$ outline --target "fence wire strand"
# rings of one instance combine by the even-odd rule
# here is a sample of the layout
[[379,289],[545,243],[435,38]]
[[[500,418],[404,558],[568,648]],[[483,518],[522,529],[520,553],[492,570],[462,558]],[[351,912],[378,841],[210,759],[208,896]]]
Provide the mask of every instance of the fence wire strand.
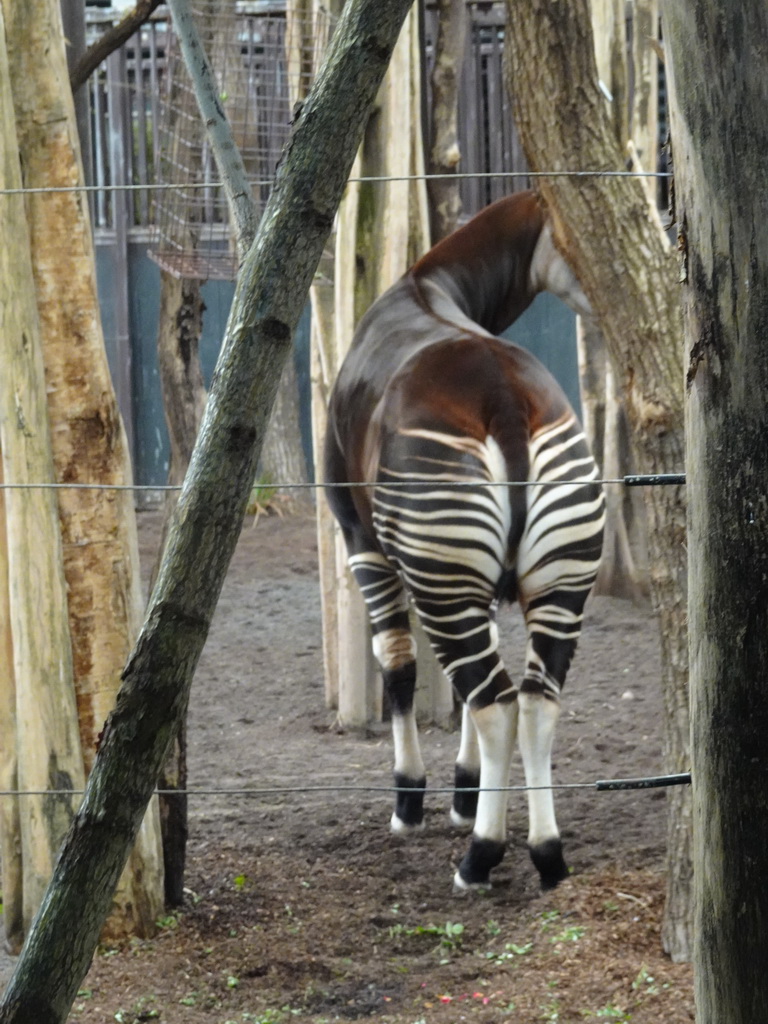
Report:
[[[599,792],[656,789],[690,784],[692,775],[688,773],[621,779],[606,779],[580,783],[557,783],[547,786],[512,785],[501,787],[455,787],[451,786],[423,787],[425,795],[439,795],[459,793],[508,792],[591,790]],[[404,792],[413,793],[414,787],[380,786],[356,784],[327,784],[323,785],[300,786],[250,787],[242,788],[220,787],[189,789],[155,789],[154,795],[197,797],[220,795],[236,797],[256,797],[282,795],[302,795],[324,793],[372,793],[388,795]],[[0,797],[45,796],[65,796],[84,795],[85,789],[47,789],[43,790],[0,790]]]
[[[589,177],[608,178],[649,178],[668,179],[673,177],[671,172],[627,170],[554,170],[550,171],[504,171],[443,173],[402,175],[358,176],[348,178],[347,184],[358,184],[447,180],[533,179],[572,177],[577,178]],[[208,190],[223,187],[223,182],[218,181],[176,183],[160,182],[58,186],[25,187],[0,189],[0,196],[75,193],[104,193],[197,190]],[[274,186],[274,178],[253,180],[249,183],[253,189]]]
[[[655,475],[630,475],[616,478],[540,480],[536,481],[437,481],[426,479],[418,479],[410,481],[374,482],[356,481],[341,483],[303,482],[292,482],[263,485],[271,490],[364,488],[382,485],[388,489],[403,489],[412,487],[437,486],[447,489],[462,489],[475,487],[479,484],[490,487],[540,487],[600,485],[644,486],[683,485],[686,481],[685,474],[659,474]],[[141,484],[99,484],[60,482],[36,483],[10,483],[0,483],[0,490],[94,490],[117,491],[180,491],[183,485]]]

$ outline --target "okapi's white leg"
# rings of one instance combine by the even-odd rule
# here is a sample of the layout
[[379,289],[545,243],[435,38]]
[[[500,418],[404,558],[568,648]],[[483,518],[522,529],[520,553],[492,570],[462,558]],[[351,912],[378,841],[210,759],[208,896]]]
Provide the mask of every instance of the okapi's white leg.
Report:
[[472,827],[476,818],[478,798],[478,792],[459,792],[463,789],[477,789],[480,781],[480,750],[477,732],[468,704],[462,705],[461,739],[455,767],[455,785],[456,789],[450,814],[453,824],[458,827],[468,829]]
[[542,889],[553,888],[569,874],[563,855],[561,839],[555,816],[552,786],[551,757],[556,724],[559,717],[560,705],[555,697],[539,692],[527,692],[523,689],[518,698],[520,706],[518,740],[524,767],[526,785],[531,788],[528,792],[529,822],[528,844],[531,857],[540,874]]
[[367,606],[373,634],[373,650],[382,672],[384,685],[390,700],[395,758],[394,783],[398,790],[390,825],[394,832],[405,833],[423,828],[423,801],[426,782],[426,773],[420,750],[414,707],[416,672],[416,648],[410,627],[407,599],[401,580],[389,562],[380,553],[367,551],[350,557],[350,566],[358,582]]
[[480,791],[471,845],[454,877],[454,886],[459,889],[490,885],[489,873],[502,859],[506,842],[506,818],[510,764],[516,735],[518,712],[517,700],[500,701],[471,712],[477,733],[480,751]]

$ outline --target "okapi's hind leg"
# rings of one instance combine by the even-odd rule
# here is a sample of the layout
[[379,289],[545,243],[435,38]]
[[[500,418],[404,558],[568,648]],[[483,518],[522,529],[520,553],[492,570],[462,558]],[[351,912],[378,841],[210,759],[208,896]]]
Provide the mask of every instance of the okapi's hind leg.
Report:
[[453,819],[475,819],[469,848],[454,876],[454,886],[458,890],[490,886],[490,873],[502,860],[506,844],[506,817],[510,763],[517,730],[517,693],[499,657],[497,632],[490,608],[461,595],[455,578],[447,577],[453,596],[449,604],[436,604],[416,598],[416,606],[438,660],[466,705],[462,746],[457,764],[457,778],[475,777],[475,762],[479,763],[479,794],[454,794]]
[[477,732],[468,704],[463,704],[462,709],[461,736],[459,751],[456,759],[454,779],[455,790],[450,814],[451,820],[456,827],[470,830],[474,824],[477,812],[478,794],[477,790],[480,782],[480,750]]
[[525,675],[519,694],[519,720],[518,739],[528,790],[529,826],[528,845],[531,858],[539,873],[542,890],[550,889],[569,876],[554,810],[551,763],[555,731],[560,712],[560,694],[576,645],[580,630],[584,595],[576,593],[555,603],[550,596],[532,603],[525,615],[529,634]]
[[419,744],[414,706],[416,674],[416,649],[410,626],[407,597],[399,576],[389,562],[378,552],[367,551],[350,556],[349,563],[366,602],[372,629],[374,654],[381,668],[384,685],[390,701],[395,758],[394,782],[398,790],[390,825],[394,832],[404,833],[423,828],[423,804],[426,775]]
[[[465,703],[462,707],[461,736],[460,745],[455,764],[454,781],[455,790],[450,815],[452,823],[457,827],[463,829],[471,829],[476,819],[480,779],[480,749],[477,731],[469,706]],[[498,632],[495,619],[496,609],[493,605],[490,610],[489,634],[497,646]]]

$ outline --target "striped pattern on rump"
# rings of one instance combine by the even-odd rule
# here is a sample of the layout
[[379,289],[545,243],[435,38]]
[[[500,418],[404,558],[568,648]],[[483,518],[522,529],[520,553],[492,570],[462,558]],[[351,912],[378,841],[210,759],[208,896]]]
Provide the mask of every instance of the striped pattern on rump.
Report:
[[[562,686],[581,627],[583,606],[596,577],[600,559],[604,518],[604,498],[600,484],[583,482],[597,480],[598,474],[581,427],[572,414],[538,431],[529,442],[530,460],[529,481],[535,485],[527,488],[526,527],[518,549],[517,568],[519,595],[529,631],[529,652],[523,688],[530,691],[539,690],[548,696],[557,696]],[[580,481],[571,485],[558,483],[567,480]],[[565,640],[568,646],[558,648]]]
[[397,434],[397,469],[383,453],[373,500],[373,524],[380,546],[400,571],[417,608],[423,626],[446,673],[465,700],[482,705],[514,692],[499,660],[496,631],[491,626],[490,608],[497,599],[497,588],[504,571],[511,520],[508,490],[492,484],[505,480],[505,464],[497,443],[491,437],[484,441],[428,430],[402,430]]

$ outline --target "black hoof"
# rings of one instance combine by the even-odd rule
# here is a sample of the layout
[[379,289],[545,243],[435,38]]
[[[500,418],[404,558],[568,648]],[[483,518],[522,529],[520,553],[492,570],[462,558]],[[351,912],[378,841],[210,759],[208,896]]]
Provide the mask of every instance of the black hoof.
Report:
[[528,846],[531,858],[540,875],[540,882],[542,890],[549,890],[554,888],[570,874],[563,856],[563,848],[560,838],[548,840],[535,846]]
[[405,830],[417,828],[423,824],[423,804],[426,779],[413,780],[395,771],[394,776],[394,785],[400,790],[396,795],[394,816],[402,825]]
[[455,881],[457,888],[485,887],[490,886],[490,871],[500,863],[504,855],[505,843],[492,840],[473,838],[469,850],[463,859],[456,874]]
[[479,770],[469,770],[457,765],[455,769],[455,790],[453,801],[453,816],[455,821],[474,821],[476,814],[479,792],[459,792],[465,789],[477,789],[480,782],[480,775]]

